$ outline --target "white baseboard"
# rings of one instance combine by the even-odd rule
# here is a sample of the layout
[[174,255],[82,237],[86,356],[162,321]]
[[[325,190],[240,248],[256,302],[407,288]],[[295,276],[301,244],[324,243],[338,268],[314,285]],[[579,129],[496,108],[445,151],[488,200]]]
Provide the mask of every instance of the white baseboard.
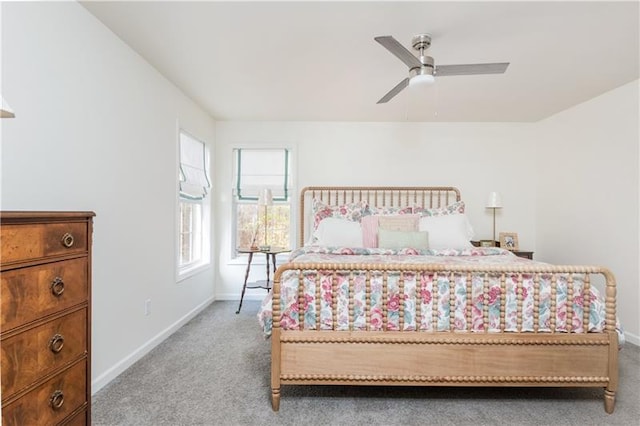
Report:
[[92,380],[92,395],[95,395],[98,391],[139,360],[167,338],[212,303],[216,299],[212,297],[208,299],[196,307],[170,326],[163,330],[155,336],[119,362],[98,377]]
[[627,332],[624,333],[624,334],[626,342],[628,342],[636,346],[640,346],[640,337],[631,333]]

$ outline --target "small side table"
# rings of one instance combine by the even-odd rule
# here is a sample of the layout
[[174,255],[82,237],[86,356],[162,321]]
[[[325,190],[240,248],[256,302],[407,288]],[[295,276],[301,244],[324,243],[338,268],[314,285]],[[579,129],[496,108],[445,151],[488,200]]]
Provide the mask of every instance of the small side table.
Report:
[[[235,314],[239,314],[242,304],[246,289],[252,289],[259,288],[266,289],[267,291],[271,289],[270,270],[270,261],[273,266],[273,271],[275,274],[276,268],[276,256],[277,254],[289,252],[291,250],[280,247],[272,247],[268,250],[261,250],[257,248],[237,248],[238,253],[248,254],[248,259],[241,296],[238,309]],[[254,253],[264,253],[266,256],[266,281],[261,280],[254,283],[247,283],[253,258]]]
[[[528,259],[533,260],[533,256],[534,252],[532,251],[515,250],[511,250],[511,252],[515,255],[519,257]],[[476,247],[482,247],[482,242],[480,241],[471,241],[472,245]],[[495,241],[495,247],[500,247],[500,245],[499,241]],[[491,241],[489,240],[484,240],[487,241]]]
[[513,250],[512,253],[519,257],[533,260],[533,251],[529,251]]

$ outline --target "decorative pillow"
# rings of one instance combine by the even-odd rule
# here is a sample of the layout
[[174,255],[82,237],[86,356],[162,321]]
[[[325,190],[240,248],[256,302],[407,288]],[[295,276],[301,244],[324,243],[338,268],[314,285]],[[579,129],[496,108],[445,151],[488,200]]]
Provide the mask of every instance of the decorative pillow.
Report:
[[473,232],[468,220],[464,214],[448,214],[450,215],[432,216],[427,216],[420,218],[419,225],[419,230],[429,232],[429,248],[434,249],[459,249],[472,247],[470,241],[473,237]]
[[378,236],[378,244],[380,248],[399,249],[404,248],[427,249],[429,248],[429,234],[425,231],[394,231],[382,229],[379,229]]
[[367,212],[371,215],[394,215],[413,214],[413,206],[397,207],[385,206],[381,207],[369,206]]
[[364,216],[361,221],[363,240],[363,247],[368,248],[375,248],[379,247],[378,242],[378,229],[380,228],[393,231],[418,231],[418,227],[419,215],[400,214],[402,215],[380,216],[376,215],[368,216]]
[[362,235],[363,243],[363,247],[368,248],[378,248],[378,226],[379,216],[375,215],[376,216],[364,216],[361,221]]
[[314,233],[315,245],[326,246],[351,247],[362,247],[363,237],[360,223],[351,220],[329,217],[320,221],[319,225]]
[[383,229],[393,231],[418,231],[418,227],[419,215],[407,214],[401,214],[399,215],[391,215],[379,216],[378,223],[379,229]]
[[318,225],[324,219],[330,217],[342,219],[345,219],[356,222],[360,222],[365,210],[367,209],[367,203],[363,201],[359,202],[336,206],[328,205],[318,199],[314,198],[312,204],[312,208],[314,220],[314,229],[317,229]]
[[416,206],[412,209],[414,214],[418,214],[422,216],[440,216],[454,214],[463,214],[465,211],[465,205],[464,201],[459,201],[444,207],[434,208],[429,208]]

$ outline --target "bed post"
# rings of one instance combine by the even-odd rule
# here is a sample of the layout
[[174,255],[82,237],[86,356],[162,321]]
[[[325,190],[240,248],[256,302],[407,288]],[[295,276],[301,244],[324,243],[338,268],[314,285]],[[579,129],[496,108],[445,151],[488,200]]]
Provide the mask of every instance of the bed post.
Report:
[[272,409],[275,411],[279,411],[280,397],[280,350],[279,346],[280,330],[274,327],[271,338],[272,342],[271,386],[271,395]]
[[602,272],[606,279],[606,289],[605,304],[606,320],[605,331],[609,334],[608,385],[605,389],[604,396],[605,411],[609,414],[613,413],[615,405],[615,395],[617,390],[618,380],[618,336],[616,328],[616,283],[613,274],[608,269],[604,268]]
[[274,279],[272,301],[272,324],[271,347],[271,390],[272,408],[275,412],[279,410],[280,396],[280,364],[281,366],[280,351],[280,335],[281,331],[280,324],[280,279],[281,273],[279,269],[278,271],[274,272]]
[[618,355],[618,339],[617,332],[609,332],[609,370],[608,385],[604,391],[604,399],[605,411],[609,414],[613,413],[615,406],[615,397],[617,389],[618,379],[618,363],[617,359]]

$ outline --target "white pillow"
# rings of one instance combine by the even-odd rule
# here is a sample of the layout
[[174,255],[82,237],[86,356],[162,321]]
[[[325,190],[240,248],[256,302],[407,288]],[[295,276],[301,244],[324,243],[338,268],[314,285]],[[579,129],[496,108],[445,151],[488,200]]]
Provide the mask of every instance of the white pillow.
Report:
[[429,239],[429,248],[434,249],[458,249],[472,247],[470,241],[474,235],[473,230],[465,214],[451,214],[442,216],[430,216],[422,217],[419,222],[419,231],[428,231]]
[[322,246],[357,247],[363,247],[362,231],[360,223],[345,219],[329,217],[321,220],[314,234],[316,240],[315,244]]

